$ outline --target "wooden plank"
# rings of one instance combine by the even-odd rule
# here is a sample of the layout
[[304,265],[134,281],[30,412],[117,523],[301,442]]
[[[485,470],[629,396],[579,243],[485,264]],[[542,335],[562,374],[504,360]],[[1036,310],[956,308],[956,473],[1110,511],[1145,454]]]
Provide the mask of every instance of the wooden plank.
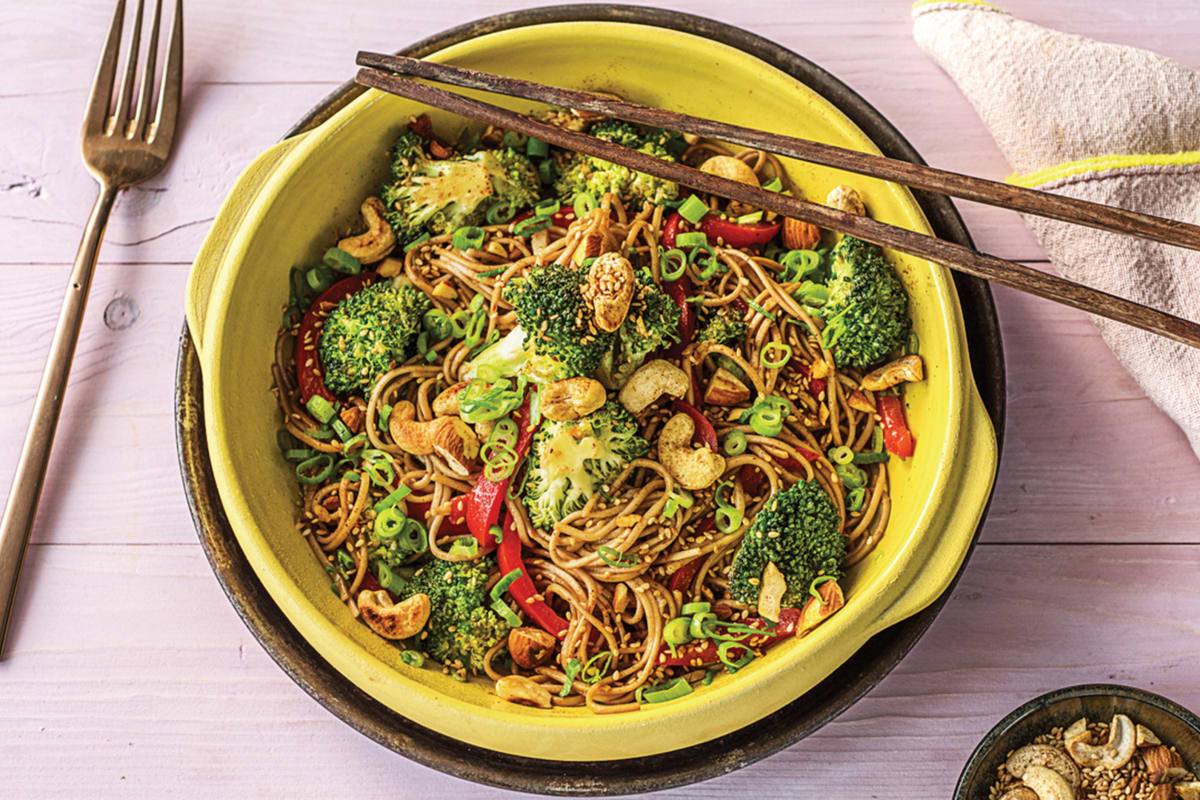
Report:
[[[111,796],[121,791],[148,792],[185,781],[189,797],[214,792],[226,797],[309,796],[331,792],[350,797],[391,796],[390,782],[402,777],[405,797],[493,797],[499,794],[410,764],[352,732],[305,695],[266,656],[228,606],[197,547],[38,547],[34,548],[12,655],[0,668],[0,739],[6,763],[22,767],[0,771],[0,795],[10,797]],[[1196,709],[1200,696],[1191,667],[1200,656],[1200,590],[1193,578],[1200,566],[1200,547],[981,546],[947,608],[921,643],[883,683],[837,721],[780,755],[726,778],[670,793],[681,798],[814,796],[836,787],[836,797],[946,797],[968,753],[988,728],[1015,706],[1037,693],[1080,682],[1107,681],[1137,684]],[[63,597],[74,598],[70,625],[63,625]]]

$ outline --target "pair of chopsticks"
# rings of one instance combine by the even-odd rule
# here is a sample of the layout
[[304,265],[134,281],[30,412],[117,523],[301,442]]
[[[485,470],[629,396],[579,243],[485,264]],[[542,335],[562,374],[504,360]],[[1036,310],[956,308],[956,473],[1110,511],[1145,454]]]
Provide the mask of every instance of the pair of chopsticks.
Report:
[[410,76],[470,89],[482,90],[730,142],[935,192],[1085,226],[1200,250],[1200,226],[864,153],[779,134],[737,126],[588,93],[408,57],[359,52],[357,83],[590,155],[695,189],[858,237],[869,242],[930,260],[949,268],[1130,325],[1200,349],[1200,324],[1013,262],[940,239],[797,198],[704,173],[682,164],[669,162],[585,134],[562,129],[500,107],[412,80]]

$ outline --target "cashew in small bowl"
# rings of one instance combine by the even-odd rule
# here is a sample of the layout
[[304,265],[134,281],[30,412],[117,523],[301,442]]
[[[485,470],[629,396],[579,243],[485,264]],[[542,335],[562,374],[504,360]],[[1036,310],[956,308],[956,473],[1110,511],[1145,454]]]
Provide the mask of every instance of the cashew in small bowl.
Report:
[[598,381],[584,376],[551,382],[542,389],[540,402],[542,414],[548,419],[558,421],[576,420],[591,413],[604,405],[607,395],[604,386]]
[[1072,788],[1078,788],[1082,779],[1079,770],[1069,757],[1060,749],[1051,745],[1031,744],[1018,749],[1009,756],[1005,763],[1006,770],[1014,777],[1020,778],[1032,764],[1047,767],[1058,773],[1071,784]]
[[830,191],[826,199],[826,205],[848,213],[860,216],[866,216],[865,206],[857,190],[847,185],[839,185]]
[[509,633],[507,641],[509,652],[514,662],[523,668],[530,669],[546,664],[553,656],[554,646],[558,639],[543,629],[527,626],[512,629]]
[[629,413],[638,414],[664,394],[676,397],[684,397],[689,387],[689,379],[685,372],[670,362],[660,359],[654,359],[646,363],[634,372],[617,397]]
[[462,474],[467,474],[479,451],[479,443],[471,427],[456,416],[443,416],[427,421],[415,421],[413,405],[406,401],[396,404],[389,420],[389,431],[395,444],[403,450],[414,455],[429,455],[435,453],[445,459],[452,469]]
[[1038,800],[1075,800],[1075,790],[1066,779],[1052,769],[1038,765],[1030,765],[1021,777],[1022,782],[1036,793]]
[[509,702],[547,709],[552,705],[550,693],[546,688],[524,676],[516,675],[507,675],[497,680],[495,684],[495,692],[500,698]]
[[583,290],[583,297],[592,305],[596,327],[608,332],[617,331],[628,312],[637,283],[631,263],[618,253],[608,252],[598,256],[589,269],[587,282]]
[[369,197],[362,203],[361,212],[368,229],[365,233],[341,239],[338,243],[338,247],[363,263],[370,264],[382,260],[393,250],[396,244],[395,234],[385,217],[386,209],[382,201],[377,197]]
[[1110,725],[1108,742],[1098,745],[1091,745],[1086,718],[1080,719],[1064,732],[1064,742],[1068,753],[1080,767],[1092,767],[1101,766],[1111,770],[1118,770],[1129,761],[1136,748],[1136,730],[1131,718],[1122,714],[1118,714],[1113,717]]
[[999,800],[1039,800],[1038,795],[1031,789],[1022,785],[1013,788],[1004,793]]
[[861,381],[861,388],[871,391],[879,391],[890,388],[903,382],[918,382],[924,379],[923,368],[923,362],[920,356],[915,354],[903,356],[867,374]]
[[415,594],[400,603],[393,603],[388,593],[382,589],[374,591],[364,590],[359,593],[357,602],[360,614],[369,627],[384,638],[396,640],[410,638],[420,632],[430,616],[431,606],[429,597],[424,594]]
[[754,186],[759,186],[760,182],[754,170],[745,162],[732,156],[720,155],[714,155],[703,162],[699,168],[701,172],[727,179]]
[[725,470],[725,458],[707,447],[692,448],[692,440],[696,425],[690,417],[682,412],[671,417],[659,433],[658,442],[659,460],[682,487],[689,490],[698,490],[710,487]]

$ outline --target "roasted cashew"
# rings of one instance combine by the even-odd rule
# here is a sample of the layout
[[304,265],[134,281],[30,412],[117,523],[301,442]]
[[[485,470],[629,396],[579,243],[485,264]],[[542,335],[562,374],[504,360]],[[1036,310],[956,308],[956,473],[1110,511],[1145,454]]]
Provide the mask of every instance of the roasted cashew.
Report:
[[557,640],[553,635],[542,629],[528,626],[524,626],[510,630],[507,641],[509,652],[514,662],[525,669],[531,669],[546,664],[552,657]]
[[362,203],[361,212],[368,229],[365,233],[341,239],[337,246],[366,265],[382,260],[393,250],[396,244],[396,235],[385,218],[386,209],[382,201],[377,197],[369,197]]
[[808,597],[802,609],[795,635],[799,637],[807,634],[817,627],[827,618],[845,605],[844,594],[836,581],[827,581],[817,586],[817,592],[820,596],[820,600],[814,597]]
[[479,443],[473,430],[457,416],[442,416],[426,421],[415,421],[412,403],[404,401],[395,405],[389,420],[389,431],[395,444],[403,450],[414,455],[429,455],[435,453],[445,459],[452,469],[462,474],[467,474],[479,451]]
[[589,269],[587,283],[582,291],[583,296],[592,306],[595,325],[603,331],[612,332],[619,329],[627,314],[637,283],[632,266],[628,259],[615,252],[607,252],[598,256]]
[[866,216],[865,206],[857,190],[847,185],[839,185],[830,191],[826,199],[826,205],[848,213],[860,216]]
[[1119,769],[1129,761],[1136,748],[1136,729],[1131,719],[1122,713],[1113,716],[1110,726],[1108,742],[1098,745],[1091,745],[1086,718],[1080,719],[1064,732],[1064,741],[1067,752],[1080,767],[1092,767],[1101,766],[1113,770]]
[[915,354],[903,356],[867,374],[861,381],[861,388],[872,391],[879,391],[890,388],[903,382],[918,382],[924,379],[923,368],[923,362],[920,356]]
[[436,396],[432,404],[432,409],[435,416],[453,416],[459,414],[459,396],[469,383],[461,380],[445,389]]
[[607,398],[606,390],[600,382],[585,376],[551,382],[542,389],[540,398],[542,414],[548,419],[558,421],[576,420],[591,413],[604,405]]
[[1035,765],[1047,767],[1059,773],[1073,788],[1077,788],[1081,782],[1080,772],[1072,760],[1059,748],[1050,745],[1032,744],[1023,747],[1013,752],[1006,760],[1005,766],[1010,775],[1019,779],[1031,765]]
[[768,562],[761,576],[761,584],[756,605],[760,616],[769,621],[775,623],[779,622],[782,598],[787,589],[786,579],[774,562]]
[[699,168],[701,172],[727,179],[758,187],[760,182],[754,170],[742,160],[727,155],[714,155],[703,162]]
[[630,413],[638,414],[658,399],[664,393],[678,398],[685,395],[690,385],[687,374],[673,363],[660,359],[653,359],[636,370],[619,393],[618,398],[622,404]]
[[658,452],[659,460],[682,487],[689,490],[700,490],[712,485],[725,470],[725,458],[705,446],[692,448],[692,438],[695,431],[695,424],[690,416],[678,412],[662,427],[658,439]]
[[405,639],[416,635],[424,627],[431,613],[431,605],[429,597],[424,594],[415,594],[400,603],[393,603],[388,593],[382,589],[374,591],[364,590],[359,593],[357,600],[360,614],[369,627],[381,636],[390,639]]
[[497,680],[495,684],[495,691],[498,696],[509,702],[528,705],[548,709],[552,705],[550,693],[545,687],[521,675],[507,675]]
[[1021,777],[1022,782],[1036,793],[1039,800],[1075,800],[1075,790],[1060,774],[1047,767],[1032,764]]
[[720,366],[713,374],[702,398],[706,404],[722,406],[737,406],[750,399],[751,391],[730,371]]

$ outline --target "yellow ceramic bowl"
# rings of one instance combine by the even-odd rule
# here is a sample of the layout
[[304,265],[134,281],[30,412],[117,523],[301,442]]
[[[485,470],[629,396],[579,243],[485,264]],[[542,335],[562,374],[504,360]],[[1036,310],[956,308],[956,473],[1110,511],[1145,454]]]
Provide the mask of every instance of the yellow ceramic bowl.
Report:
[[[734,676],[723,676],[681,700],[633,713],[597,716],[579,709],[534,710],[505,703],[490,693],[485,682],[459,683],[433,669],[415,669],[400,662],[399,651],[356,621],[329,591],[328,578],[293,527],[295,489],[293,470],[279,459],[274,439],[280,416],[269,390],[274,339],[292,265],[312,263],[329,243],[356,223],[359,204],[386,175],[388,146],[410,116],[423,110],[408,101],[370,90],[313,131],[275,146],[250,167],[233,191],[193,269],[187,317],[201,357],[208,443],[221,500],[241,546],[267,590],[297,629],[330,663],[371,696],[421,725],[464,742],[517,755],[568,761],[635,757],[677,749],[732,732],[778,709],[819,683],[874,634],[930,605],[949,584],[966,554],[990,490],[997,458],[993,431],[970,375],[960,309],[947,270],[916,258],[894,257],[909,293],[928,378],[907,390],[909,420],[919,442],[913,459],[891,461],[892,518],[886,535],[871,556],[851,570],[845,582],[847,606],[808,637],[787,641]],[[680,32],[625,23],[551,23],[494,33],[449,47],[435,58],[475,68],[570,86],[611,91],[640,102],[878,153],[871,141],[833,106],[795,79],[738,50]],[[926,232],[928,226],[910,192],[896,185],[793,162],[788,171],[807,196],[821,199],[839,182],[858,187],[876,219]],[[453,135],[465,122],[434,110],[431,115],[438,130]],[[512,100],[509,106],[528,111],[530,104]]]

